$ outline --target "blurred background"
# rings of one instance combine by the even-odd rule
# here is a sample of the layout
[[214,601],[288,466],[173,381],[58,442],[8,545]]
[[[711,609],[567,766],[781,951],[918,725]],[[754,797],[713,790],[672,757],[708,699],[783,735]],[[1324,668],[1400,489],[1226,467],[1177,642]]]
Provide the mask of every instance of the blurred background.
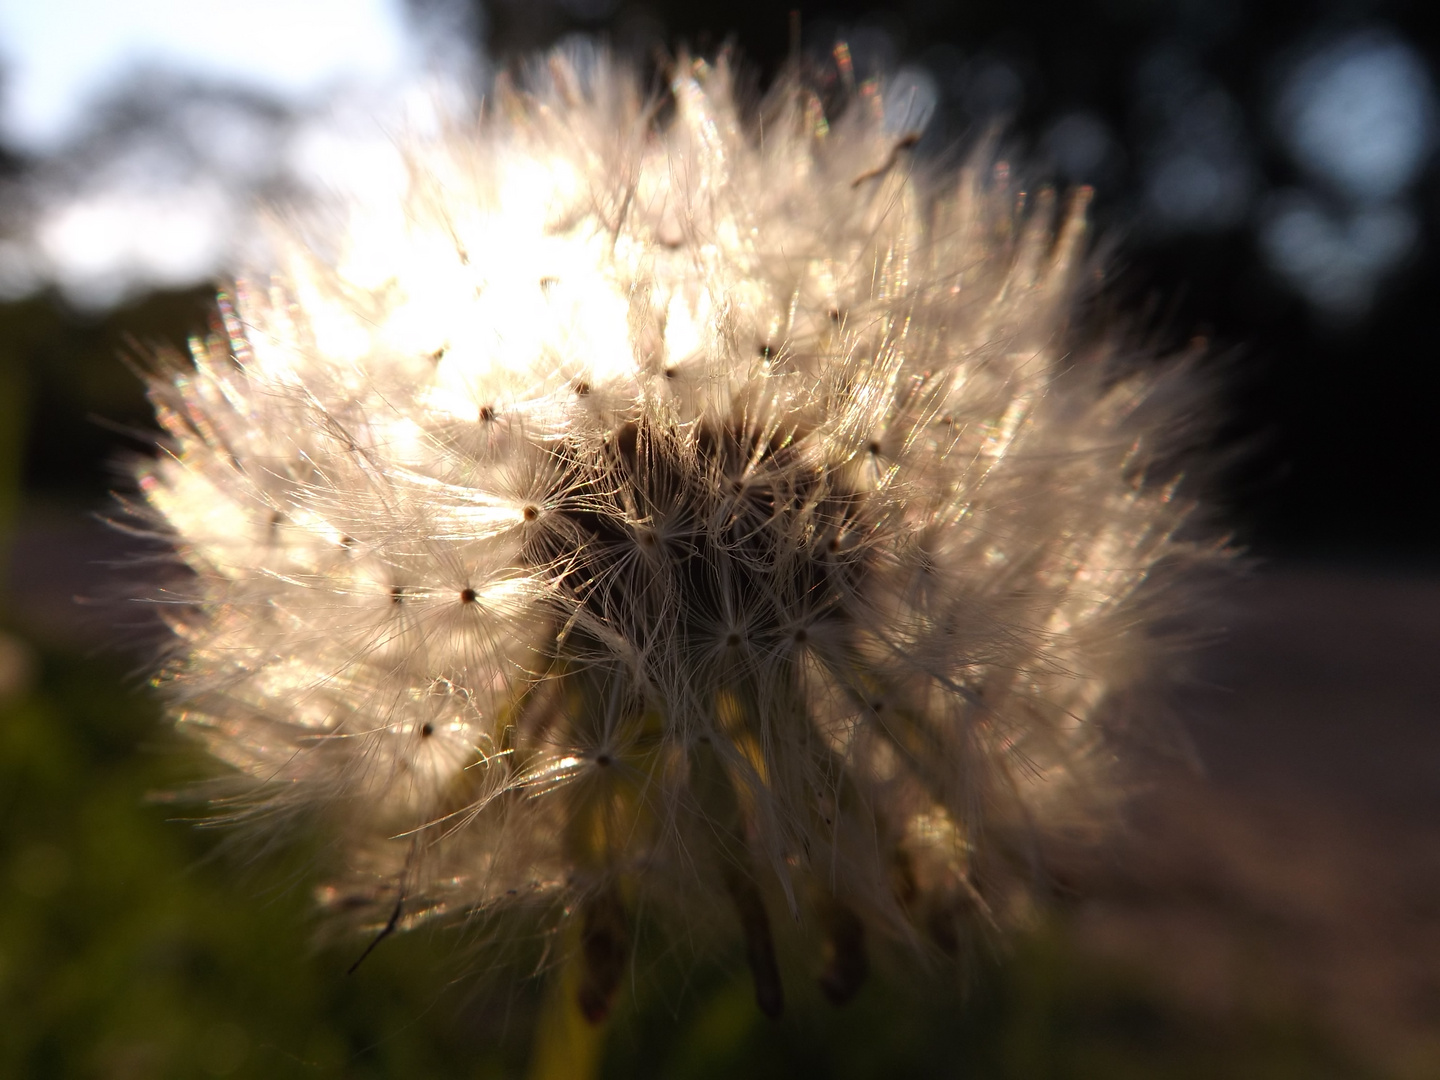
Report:
[[1061,902],[1006,954],[981,963],[968,989],[881,976],[842,1014],[800,1000],[779,1027],[760,1020],[737,968],[719,965],[666,988],[637,984],[624,1003],[606,1059],[608,1076],[1440,1077],[1440,541],[1434,528],[1440,471],[1440,172],[1440,43],[1416,1],[996,0],[801,3],[797,43],[788,5],[770,0],[121,0],[0,0],[0,1014],[0,1074],[20,1076],[509,1076],[523,1072],[535,986],[513,991],[467,976],[451,932],[390,941],[350,977],[353,944],[316,945],[302,850],[252,860],[148,796],[194,775],[195,763],[169,741],[144,681],[156,628],[145,609],[117,602],[140,546],[95,521],[152,427],[139,382],[126,362],[208,327],[216,274],[265,257],[254,240],[260,208],[392,191],[401,181],[393,136],[435,123],[437,104],[482,92],[503,66],[573,35],[600,35],[651,72],[678,43],[706,52],[731,42],[761,88],[795,49],[822,61],[839,42],[926,126],[918,152],[945,162],[1000,123],[1007,153],[1035,183],[1095,184],[1097,233],[1110,278],[1094,313],[1157,351],[1206,338],[1221,376],[1221,513],[1256,564],[1224,600],[1226,635],[1201,656],[1197,684],[1179,703],[1201,767],[1160,774],[1113,851],[1065,872]]

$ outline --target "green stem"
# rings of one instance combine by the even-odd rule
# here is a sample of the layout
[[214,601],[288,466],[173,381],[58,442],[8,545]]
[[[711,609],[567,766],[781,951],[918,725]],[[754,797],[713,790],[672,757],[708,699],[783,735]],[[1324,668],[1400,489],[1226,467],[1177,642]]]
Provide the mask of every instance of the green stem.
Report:
[[579,1002],[579,993],[584,973],[585,958],[582,948],[571,948],[565,961],[551,975],[535,1030],[535,1036],[527,1076],[529,1080],[591,1080],[599,1075],[608,1022],[593,1023],[585,1017]]

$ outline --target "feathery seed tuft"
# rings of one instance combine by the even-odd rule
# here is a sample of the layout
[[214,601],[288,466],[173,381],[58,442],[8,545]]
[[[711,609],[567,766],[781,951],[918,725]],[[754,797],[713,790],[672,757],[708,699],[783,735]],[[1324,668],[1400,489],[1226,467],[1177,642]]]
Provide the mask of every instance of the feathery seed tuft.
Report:
[[526,91],[503,91],[477,128],[413,148],[410,193],[401,206],[357,215],[336,259],[297,252],[274,284],[243,283],[219,300],[225,326],[152,382],[169,452],[141,470],[143,496],[192,576],[163,681],[178,722],[245,781],[255,811],[302,810],[339,836],[344,861],[324,896],[377,929],[522,907],[577,924],[585,1015],[603,1017],[623,976],[638,913],[708,913],[742,940],[763,1011],[783,1006],[776,929],[798,925],[821,946],[824,993],[843,1002],[866,978],[868,941],[958,943],[1023,911],[1043,843],[1087,838],[1110,819],[1126,786],[1118,764],[1126,730],[1148,722],[1170,653],[1160,626],[1187,603],[1186,576],[1221,550],[1177,538],[1190,507],[1176,492],[1175,455],[1195,403],[1185,366],[1127,367],[1109,345],[1075,348],[1071,325],[1084,259],[1085,191],[1060,210],[1046,191],[1026,211],[1004,168],[929,175],[884,126],[877,93],[861,93],[837,119],[796,79],[772,92],[758,128],[741,121],[726,64],[679,63],[664,123],[623,68],[554,57]]

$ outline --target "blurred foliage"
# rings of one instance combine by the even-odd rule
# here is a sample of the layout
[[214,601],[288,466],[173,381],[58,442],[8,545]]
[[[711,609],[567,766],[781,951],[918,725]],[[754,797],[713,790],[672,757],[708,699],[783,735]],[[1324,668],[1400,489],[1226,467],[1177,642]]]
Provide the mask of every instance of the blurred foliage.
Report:
[[158,349],[184,349],[188,334],[204,331],[214,317],[214,290],[208,285],[184,291],[151,294],[119,308],[99,313],[79,312],[49,292],[0,305],[0,424],[5,424],[7,442],[0,442],[0,470],[6,467],[5,445],[20,446],[20,457],[11,474],[30,495],[71,496],[94,506],[113,481],[112,467],[126,430],[138,433],[128,444],[147,449],[154,419],[134,369]]
[[[196,776],[197,760],[163,732],[156,704],[119,660],[40,654],[29,691],[0,705],[0,1012],[0,1075],[22,1077],[503,1077],[523,1074],[539,982],[520,960],[499,981],[467,976],[474,934],[454,929],[422,930],[384,942],[352,976],[345,973],[364,941],[317,946],[307,884],[314,853],[302,848],[245,860],[223,841],[233,835],[174,820],[176,808],[146,798]],[[1225,1019],[1190,1015],[1131,975],[1078,953],[1061,915],[979,972],[968,992],[940,976],[882,975],[843,1010],[830,1009],[792,969],[790,1012],[776,1025],[760,1017],[738,964],[687,971],[642,957],[613,1022],[603,1074],[612,1077],[991,1077],[1001,1080],[1152,1077],[1322,1080],[1369,1077],[1299,1018],[1267,1014],[1261,1006]]]
[[48,655],[32,692],[0,709],[0,789],[6,831],[0,853],[0,1002],[7,1019],[0,1027],[0,1074],[11,1076],[183,1077],[200,1075],[345,1076],[355,1077],[469,1075],[485,1060],[502,1070],[504,1040],[485,1038],[487,1024],[456,1015],[464,1000],[446,1002],[444,939],[418,933],[400,949],[377,952],[353,978],[344,975],[356,949],[315,951],[306,889],[293,857],[249,868],[217,855],[216,835],[170,820],[175,810],[146,800],[149,793],[182,782],[187,757],[170,747],[154,753],[160,730],[155,706],[115,663]]

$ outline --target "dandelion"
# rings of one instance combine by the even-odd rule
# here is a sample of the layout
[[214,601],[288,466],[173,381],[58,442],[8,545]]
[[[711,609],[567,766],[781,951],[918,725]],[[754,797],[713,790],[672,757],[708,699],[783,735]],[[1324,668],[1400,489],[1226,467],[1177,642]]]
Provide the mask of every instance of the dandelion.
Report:
[[770,94],[756,122],[741,119],[726,63],[679,62],[665,99],[647,102],[634,78],[606,60],[555,56],[519,90],[502,87],[476,126],[414,147],[404,203],[355,215],[343,241],[324,253],[293,239],[284,275],[220,295],[223,327],[151,381],[167,451],[139,473],[148,512],[189,569],[171,610],[176,648],[160,679],[178,722],[244,783],[221,808],[240,817],[316,823],[340,852],[322,901],[378,934],[424,921],[528,912],[570,944],[578,1006],[595,1022],[612,1007],[641,918],[730,937],[743,947],[762,1011],[782,1010],[781,933],[814,948],[825,994],[842,1002],[861,986],[874,942],[947,950],[1025,913],[1046,844],[1086,841],[1112,818],[1126,788],[1121,751],[1133,729],[1151,726],[1189,576],[1218,549],[1179,538],[1189,512],[1173,464],[1194,412],[1187,367],[1128,364],[1108,342],[1081,346],[1070,328],[1084,276],[1084,191],[1059,212],[1049,191],[1026,203],[1002,166],[932,174],[910,158],[913,137],[887,129],[876,86],[862,86],[838,118],[797,78]]

